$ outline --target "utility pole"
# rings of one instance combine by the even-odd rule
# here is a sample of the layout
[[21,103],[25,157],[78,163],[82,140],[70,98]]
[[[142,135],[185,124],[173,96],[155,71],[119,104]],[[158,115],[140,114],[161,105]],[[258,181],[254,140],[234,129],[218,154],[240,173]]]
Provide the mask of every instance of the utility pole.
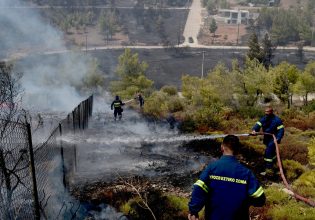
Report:
[[85,51],[87,55],[87,33],[85,36]]
[[239,43],[239,23],[238,21],[237,28],[237,47]]
[[205,51],[203,51],[202,54],[202,65],[201,70],[202,68],[201,78],[205,77],[204,76],[204,61]]

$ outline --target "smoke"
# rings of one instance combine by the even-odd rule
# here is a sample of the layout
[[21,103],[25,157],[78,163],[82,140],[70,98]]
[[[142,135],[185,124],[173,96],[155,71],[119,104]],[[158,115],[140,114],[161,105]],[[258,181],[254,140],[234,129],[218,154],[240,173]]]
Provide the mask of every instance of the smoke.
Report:
[[62,33],[50,25],[48,21],[44,19],[36,8],[31,8],[23,7],[22,1],[14,0],[0,0],[0,58],[13,59],[23,53],[28,55],[15,62],[15,71],[23,74],[21,84],[24,92],[22,95],[22,107],[29,110],[40,111],[64,111],[69,112],[81,101],[86,98],[89,94],[80,94],[77,88],[82,88],[84,84],[84,80],[89,72],[92,58],[81,52],[68,52],[46,55],[47,52],[56,51],[67,51],[63,38]]

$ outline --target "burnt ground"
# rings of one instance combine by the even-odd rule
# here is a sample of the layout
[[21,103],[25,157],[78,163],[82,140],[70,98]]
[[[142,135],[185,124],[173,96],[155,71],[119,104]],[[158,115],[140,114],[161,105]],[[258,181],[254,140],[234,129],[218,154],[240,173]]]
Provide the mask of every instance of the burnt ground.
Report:
[[[201,68],[202,64],[202,52],[205,51],[204,70],[205,74],[214,68],[219,62],[226,64],[227,67],[230,67],[233,59],[237,59],[242,65],[247,50],[228,49],[230,50],[214,49],[203,49],[183,48],[177,51],[174,49],[133,49],[133,53],[138,53],[140,60],[148,63],[149,67],[146,74],[148,78],[154,81],[154,86],[158,89],[165,85],[173,85],[179,88],[181,87],[181,78],[183,74],[186,74],[200,77],[202,72]],[[118,56],[123,53],[123,49],[111,50],[95,51],[91,52],[91,55],[99,60],[102,71],[104,72],[107,78],[107,83],[116,77],[114,73],[118,62]],[[310,52],[305,52],[302,62],[297,56],[295,51],[289,51],[275,50],[275,56],[272,61],[274,65],[276,65],[283,61],[287,61],[302,69],[306,65],[307,61],[311,60],[315,58],[315,54]]]
[[[191,187],[207,164],[221,156],[220,149],[220,143],[216,141],[215,136],[202,139],[199,135],[190,135],[182,134],[175,130],[170,129],[168,124],[163,121],[149,121],[133,110],[126,107],[123,113],[123,121],[114,121],[110,110],[104,112],[104,106],[102,112],[95,112],[89,127],[85,132],[76,134],[69,134],[63,137],[64,146],[66,146],[65,155],[66,169],[68,170],[67,179],[73,196],[89,206],[97,207],[103,204],[108,204],[118,209],[124,203],[136,195],[136,188],[140,194],[148,195],[152,200],[150,205],[157,207],[156,197],[162,199],[165,193],[189,198]],[[239,159],[245,166],[250,168],[263,180],[257,173],[261,172],[263,165],[262,156],[243,146]],[[268,184],[265,179],[262,184]]]

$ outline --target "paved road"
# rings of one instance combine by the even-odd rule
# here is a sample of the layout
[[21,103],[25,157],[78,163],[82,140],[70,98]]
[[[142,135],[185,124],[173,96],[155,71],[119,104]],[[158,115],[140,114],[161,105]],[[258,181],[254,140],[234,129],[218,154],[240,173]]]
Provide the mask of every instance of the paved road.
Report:
[[[110,6],[73,6],[69,7],[65,6],[47,6],[49,5],[41,6],[34,5],[32,6],[0,6],[0,9],[49,9],[53,8],[56,9],[109,9],[113,7]],[[187,10],[187,8],[185,7],[160,7],[157,9],[162,10]],[[134,7],[132,6],[116,6],[113,8],[117,9],[134,9]],[[147,6],[143,8],[147,10],[151,8],[152,7],[147,7]]]
[[[201,12],[202,12],[201,0],[193,0],[191,5],[187,20],[186,22],[184,31],[183,36],[185,37],[185,41],[184,44],[187,45],[193,46],[197,46],[199,45],[197,39],[201,25],[202,21],[202,16]],[[193,40],[193,42],[189,42],[189,40],[190,36]]]

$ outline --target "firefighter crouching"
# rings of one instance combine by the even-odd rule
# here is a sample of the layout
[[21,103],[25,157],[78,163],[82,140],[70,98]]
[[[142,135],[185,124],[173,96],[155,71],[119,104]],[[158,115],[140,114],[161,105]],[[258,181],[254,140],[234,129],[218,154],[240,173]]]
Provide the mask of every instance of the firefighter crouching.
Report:
[[117,116],[117,114],[120,121],[122,117],[122,113],[123,111],[122,106],[126,104],[124,103],[120,100],[120,97],[116,95],[115,99],[112,103],[111,106],[111,110],[115,109],[114,110],[114,118],[116,122]]
[[209,164],[200,176],[199,180],[195,183],[189,204],[189,211],[188,220],[197,220],[199,211],[205,206],[205,220],[211,220],[223,219],[228,220],[240,220],[249,219],[249,206],[263,206],[265,202],[265,197],[263,189],[254,175],[249,169],[239,163],[233,154],[238,150],[239,144],[239,138],[233,135],[227,135],[224,139],[221,145],[223,156],[218,160]]
[[[265,110],[265,116],[264,116],[256,123],[252,129],[252,134],[254,135],[262,129],[263,132],[273,134],[275,135],[278,144],[280,143],[282,138],[284,135],[284,126],[280,118],[276,116],[273,112],[273,108],[268,106]],[[260,174],[263,175],[272,176],[273,174],[273,169],[274,163],[276,160],[276,147],[272,136],[270,135],[264,135],[263,142],[266,146],[264,158],[265,162],[265,171]]]

